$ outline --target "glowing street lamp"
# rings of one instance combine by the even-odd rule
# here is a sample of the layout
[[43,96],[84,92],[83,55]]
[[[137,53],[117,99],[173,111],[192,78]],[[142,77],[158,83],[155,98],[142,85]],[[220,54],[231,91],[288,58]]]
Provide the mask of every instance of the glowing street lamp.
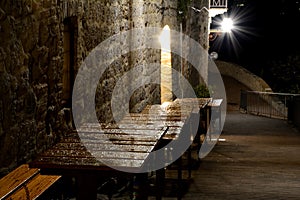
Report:
[[232,32],[230,31],[234,28],[232,19],[230,18],[224,18],[222,22],[221,23],[221,28],[222,32]]
[[231,32],[232,29],[234,29],[233,20],[230,18],[224,18],[222,22],[220,23],[221,27],[220,29],[210,29],[210,33],[219,33],[219,34],[224,32],[228,33]]
[[[221,27],[220,29],[210,29],[209,38],[210,41],[214,41],[217,37],[223,33],[230,33],[234,27],[233,22],[234,21],[230,18],[224,18],[222,22],[220,23]],[[218,53],[216,52],[211,52],[209,56],[210,59],[214,60],[218,59]]]
[[218,29],[210,29],[209,38],[210,41],[213,41],[219,36],[223,33],[231,33],[232,29],[234,29],[234,24],[232,19],[230,18],[224,18],[220,24],[222,26]]

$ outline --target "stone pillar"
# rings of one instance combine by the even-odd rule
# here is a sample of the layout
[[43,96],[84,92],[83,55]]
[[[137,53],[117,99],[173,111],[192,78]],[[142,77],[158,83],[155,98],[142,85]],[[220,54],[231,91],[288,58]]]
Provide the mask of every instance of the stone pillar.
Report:
[[[186,25],[186,34],[197,42],[203,47],[203,51],[196,55],[199,59],[199,64],[200,72],[196,71],[193,67],[187,64],[186,74],[187,73],[192,86],[197,86],[198,84],[202,84],[207,83],[208,79],[208,50],[209,42],[208,38],[209,30],[209,0],[193,0],[188,8],[187,20]],[[195,52],[190,52],[188,53],[192,54]]]

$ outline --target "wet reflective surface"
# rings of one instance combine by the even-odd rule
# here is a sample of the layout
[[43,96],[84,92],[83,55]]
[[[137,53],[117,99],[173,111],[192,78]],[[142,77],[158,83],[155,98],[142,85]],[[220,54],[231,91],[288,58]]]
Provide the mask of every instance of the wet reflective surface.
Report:
[[173,102],[163,105],[149,105],[140,113],[131,113],[125,116],[121,121],[116,124],[84,124],[76,131],[66,134],[67,136],[54,146],[39,156],[31,165],[35,167],[44,168],[69,169],[71,166],[77,169],[87,169],[90,167],[95,167],[94,170],[101,170],[105,168],[110,168],[106,165],[134,168],[142,168],[148,157],[150,152],[154,151],[161,140],[176,140],[180,135],[184,126],[187,126],[191,113],[198,112],[208,104],[211,99],[177,99]]

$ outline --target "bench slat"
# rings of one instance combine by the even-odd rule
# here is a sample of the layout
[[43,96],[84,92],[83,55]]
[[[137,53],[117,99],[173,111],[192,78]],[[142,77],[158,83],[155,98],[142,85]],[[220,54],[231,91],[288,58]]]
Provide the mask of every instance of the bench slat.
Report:
[[25,196],[27,200],[28,199],[33,200],[37,198],[44,192],[54,183],[60,178],[60,176],[48,175],[40,175],[40,174],[35,177],[28,183],[26,184],[17,191],[10,196],[10,198],[16,200],[18,199],[23,200]]
[[5,176],[1,179],[0,180],[0,199],[4,199],[7,196],[15,191],[19,188],[25,183],[27,182],[39,173],[39,169],[35,168],[29,168],[28,164],[24,164],[22,165],[11,172]]

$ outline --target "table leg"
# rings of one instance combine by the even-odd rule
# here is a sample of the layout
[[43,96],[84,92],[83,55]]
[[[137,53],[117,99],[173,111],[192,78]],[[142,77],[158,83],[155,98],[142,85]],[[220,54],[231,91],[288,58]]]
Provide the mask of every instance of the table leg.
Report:
[[88,200],[86,199],[92,200],[96,200],[97,198],[97,176],[90,174],[83,174],[77,176],[77,200]]
[[179,157],[177,161],[178,163],[178,178],[177,176],[178,181],[177,179],[178,183],[176,184],[178,184],[177,199],[180,200],[182,195],[182,180],[183,182],[182,177],[182,157],[183,156]]
[[164,188],[165,176],[165,169],[163,168],[156,171],[156,200],[161,200],[163,195]]
[[188,179],[192,178],[191,177],[192,169],[192,151],[190,146],[188,149]]
[[211,113],[211,107],[208,107],[206,110],[206,128],[207,136],[211,142],[210,127]]
[[147,186],[148,178],[148,174],[146,173],[139,173],[141,174],[136,174],[133,181],[133,200],[147,200],[148,196],[148,184]]

